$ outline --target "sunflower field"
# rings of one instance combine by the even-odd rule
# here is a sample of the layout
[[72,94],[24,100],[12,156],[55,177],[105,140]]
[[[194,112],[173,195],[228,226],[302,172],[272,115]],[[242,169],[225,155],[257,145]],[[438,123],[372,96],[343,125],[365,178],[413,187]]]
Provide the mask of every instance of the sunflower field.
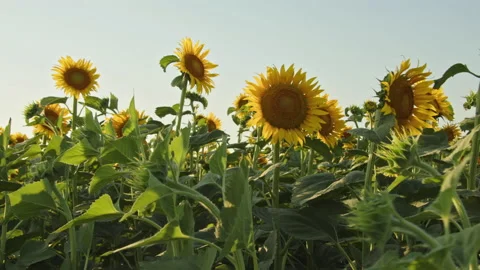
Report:
[[153,116],[136,107],[134,97],[127,108],[119,108],[115,93],[104,94],[100,89],[100,75],[91,60],[62,57],[52,69],[52,78],[62,95],[41,97],[25,107],[24,120],[32,129],[32,136],[11,130],[11,121],[0,128],[0,261],[3,269],[199,269],[279,270],[294,269],[479,269],[480,231],[479,151],[480,91],[469,93],[462,109],[476,109],[471,118],[454,121],[454,111],[441,86],[460,72],[480,77],[460,63],[445,68],[445,73],[436,76],[429,72],[426,64],[413,66],[407,58],[393,70],[380,75],[374,98],[342,109],[315,77],[294,65],[270,66],[248,81],[225,113],[238,126],[238,133],[230,135],[222,130],[220,118],[213,114],[200,114],[208,105],[208,94],[215,90],[216,64],[207,60],[209,52],[201,43],[184,38],[178,48],[159,60],[160,73],[177,68],[179,73],[170,83],[179,90],[179,104],[159,104]]

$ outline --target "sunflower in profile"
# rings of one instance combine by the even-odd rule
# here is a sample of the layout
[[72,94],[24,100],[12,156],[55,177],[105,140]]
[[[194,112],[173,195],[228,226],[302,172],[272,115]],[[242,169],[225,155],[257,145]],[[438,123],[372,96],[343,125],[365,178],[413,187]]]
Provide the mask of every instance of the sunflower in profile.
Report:
[[[34,126],[34,133],[48,135],[46,136],[51,137],[59,132],[63,134],[67,133],[70,129],[68,122],[71,117],[67,108],[63,107],[59,104],[49,104],[43,108],[43,110],[41,114],[44,118],[42,122]],[[60,130],[58,130],[57,125],[60,124]],[[61,122],[59,122],[61,118]]]
[[317,137],[323,142],[332,148],[336,146],[338,142],[342,137],[345,129],[346,129],[345,121],[342,119],[344,115],[343,115],[341,107],[339,107],[337,100],[329,100],[327,95],[322,96],[328,101],[322,108],[329,114],[319,116],[325,122],[321,124],[321,128],[317,134]]
[[450,121],[453,121],[454,117],[454,113],[453,108],[451,104],[448,100],[448,98],[444,93],[443,89],[441,88],[439,89],[435,89],[431,92],[434,97],[434,101],[433,99],[432,104],[435,108],[436,113],[435,118],[439,118],[440,117],[445,118]]
[[243,93],[236,97],[236,98],[233,103],[236,114],[237,117],[241,119],[245,117],[248,113],[248,110],[246,105],[248,104],[248,96],[245,94]]
[[[112,117],[106,120],[111,122],[117,136],[119,138],[123,137],[123,130],[125,126],[130,118],[130,113],[126,110],[122,110],[122,111],[116,114],[112,115]],[[140,113],[137,109],[137,114],[138,124],[141,125],[145,124],[147,119],[143,111],[141,112]]]
[[74,97],[78,99],[81,94],[84,98],[90,94],[90,92],[97,90],[98,84],[97,80],[100,76],[96,71],[91,62],[84,59],[75,60],[69,56],[61,57],[58,65],[53,67],[52,71],[54,72],[52,76],[56,83],[56,88],[63,89],[66,95]]
[[208,61],[206,58],[209,53],[209,49],[202,52],[205,44],[201,44],[197,41],[194,45],[190,38],[186,38],[181,41],[180,48],[176,49],[175,53],[178,57],[180,61],[174,65],[180,70],[180,71],[189,74],[191,89],[196,86],[197,92],[201,94],[204,90],[208,95],[214,86],[212,78],[219,75],[211,72],[211,70],[218,66]]
[[19,132],[17,132],[10,135],[10,145],[13,146],[19,143],[21,143],[27,140],[29,140],[28,139],[27,135]]
[[244,89],[248,96],[250,111],[254,113],[252,117],[247,124],[249,126],[263,126],[262,135],[267,141],[270,137],[274,143],[285,141],[291,144],[298,143],[302,145],[305,140],[306,135],[321,130],[321,125],[326,123],[319,117],[329,113],[323,108],[327,100],[319,96],[323,91],[315,80],[316,78],[307,79],[306,73],[300,69],[296,73],[293,64],[287,70],[283,64],[280,69],[273,67],[268,67],[266,74],[262,74],[254,78],[255,82],[247,82],[246,88]]
[[447,134],[448,142],[451,143],[453,142],[461,136],[461,131],[457,124],[449,123],[445,125],[440,129],[443,131]]
[[214,115],[214,114],[210,112],[208,116],[205,119],[206,125],[209,133],[215,130],[220,130],[221,128],[221,120]]
[[395,72],[389,72],[382,82],[381,80],[382,91],[380,97],[380,101],[383,105],[381,111],[385,114],[394,114],[396,119],[396,130],[404,130],[412,135],[418,135],[422,133],[423,128],[432,128],[431,123],[435,121],[434,116],[436,115],[435,108],[432,104],[434,98],[432,94],[433,89],[432,86],[434,81],[426,79],[432,72],[425,72],[426,64],[415,68],[410,68],[410,60],[404,60]]

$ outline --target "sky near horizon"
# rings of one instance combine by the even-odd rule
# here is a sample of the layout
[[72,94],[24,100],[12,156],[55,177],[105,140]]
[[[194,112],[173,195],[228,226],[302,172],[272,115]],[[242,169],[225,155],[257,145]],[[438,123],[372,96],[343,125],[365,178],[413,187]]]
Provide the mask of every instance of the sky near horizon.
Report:
[[[429,70],[433,72],[432,78],[439,78],[453,63],[464,63],[475,73],[480,74],[480,28],[479,19],[480,1],[413,0],[397,1],[378,0],[364,1],[283,0],[203,1],[186,0],[182,1],[150,0],[137,1],[117,0],[49,1],[20,0],[14,1],[0,0],[0,88],[2,95],[0,102],[0,126],[5,126],[11,116],[13,129],[31,135],[32,128],[26,127],[21,113],[27,104],[46,96],[63,96],[63,91],[56,89],[50,71],[61,56],[71,55],[74,59],[83,58],[91,60],[98,69],[100,89],[94,95],[106,98],[112,91],[120,100],[120,109],[125,109],[134,94],[137,107],[159,121],[154,112],[156,107],[172,105],[179,102],[180,90],[170,87],[170,82],[179,72],[171,65],[165,74],[158,63],[162,56],[172,54],[182,38],[187,37],[201,41],[211,51],[207,59],[219,65],[215,72],[221,74],[214,79],[216,87],[208,96],[209,106],[203,113],[214,112],[222,121],[223,129],[235,139],[236,129],[234,123],[226,113],[236,96],[241,93],[246,81],[265,71],[266,66],[294,65],[307,72],[307,76],[317,78],[325,93],[338,100],[342,107],[354,104],[360,105],[375,94],[373,90],[379,90],[378,79],[383,78],[388,70],[393,70],[406,58],[410,58],[413,65],[427,63]],[[474,115],[474,110],[465,111],[462,106],[465,96],[479,86],[479,80],[468,74],[459,74],[444,84],[444,89],[455,109],[457,122]]]

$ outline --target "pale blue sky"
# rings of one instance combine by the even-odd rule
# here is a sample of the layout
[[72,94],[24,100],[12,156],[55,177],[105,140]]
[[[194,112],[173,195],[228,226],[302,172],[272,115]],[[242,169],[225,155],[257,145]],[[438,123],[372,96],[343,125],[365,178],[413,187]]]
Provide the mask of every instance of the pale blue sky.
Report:
[[[393,69],[406,57],[426,64],[437,78],[452,64],[459,62],[467,64],[473,72],[480,73],[480,28],[479,19],[480,1],[446,1],[442,0],[406,1],[347,1],[297,0],[230,1],[210,0],[200,1],[186,0],[182,1],[150,0],[139,1],[113,0],[84,1],[36,0],[0,1],[0,87],[2,94],[0,101],[0,126],[4,126],[12,116],[14,130],[31,133],[31,129],[23,127],[24,123],[21,113],[26,104],[45,96],[61,96],[62,92],[55,89],[51,74],[51,68],[61,56],[70,55],[75,58],[84,57],[92,61],[101,75],[98,96],[108,96],[111,91],[119,97],[121,107],[125,109],[134,92],[138,107],[154,117],[154,109],[159,106],[173,105],[178,102],[180,91],[171,87],[170,82],[177,72],[173,67],[165,74],[157,63],[163,55],[171,54],[185,35],[202,42],[211,50],[209,60],[220,65],[216,71],[221,75],[215,79],[216,87],[208,97],[210,104],[206,112],[212,111],[222,119],[224,128],[235,138],[234,124],[226,114],[227,109],[249,80],[256,74],[264,71],[267,65],[295,64],[317,78],[322,87],[343,106],[360,103],[374,95],[373,89],[379,89],[377,78],[383,78],[387,69]],[[473,114],[473,110],[466,112],[462,109],[463,97],[478,86],[478,80],[469,75],[458,75],[445,84],[445,91],[456,109],[457,121]]]

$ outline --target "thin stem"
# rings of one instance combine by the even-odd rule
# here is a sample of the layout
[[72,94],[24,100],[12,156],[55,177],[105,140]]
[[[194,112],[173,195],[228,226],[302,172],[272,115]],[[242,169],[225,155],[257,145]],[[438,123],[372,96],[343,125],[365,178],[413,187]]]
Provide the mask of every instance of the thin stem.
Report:
[[368,194],[373,192],[372,186],[372,182],[374,167],[376,157],[375,156],[376,147],[377,147],[376,143],[372,142],[370,142],[369,149],[369,155],[368,160],[365,177],[364,186],[365,193]]
[[[472,154],[470,162],[469,172],[469,176],[467,179],[467,189],[470,190],[476,190],[476,184],[477,166],[477,162],[479,155],[479,145],[480,147],[479,136],[480,136],[479,132],[477,132],[473,135],[472,150]],[[476,103],[475,108],[476,106],[475,121],[475,127],[478,127],[480,124],[480,84],[476,95]]]
[[243,256],[242,251],[241,249],[237,249],[234,254],[235,255],[235,259],[237,264],[236,263],[237,267],[236,270],[245,270],[245,265]]
[[182,90],[181,94],[179,110],[177,115],[176,132],[178,134],[180,133],[181,123],[182,118],[183,114],[183,109],[185,101],[186,94],[187,90],[186,75],[184,75],[182,79]]
[[[272,204],[273,208],[279,208],[279,185],[280,167],[276,166],[273,173],[272,194]],[[277,244],[277,248],[275,254],[274,265],[274,269],[278,270],[281,269],[282,259],[280,251],[281,244],[280,233],[276,219],[274,217],[273,224],[274,230],[276,234]],[[273,164],[278,164],[280,157],[280,142],[274,143],[273,156]]]
[[442,174],[441,174],[434,168],[427,163],[424,162],[420,160],[415,163],[415,167],[416,167],[424,171],[429,173],[431,176],[435,177],[442,178]]
[[339,241],[335,241],[335,244],[340,252],[342,253],[347,260],[349,265],[350,266],[352,270],[356,270],[357,269],[355,264],[348,255],[346,251],[344,249],[338,242]]
[[253,270],[260,270],[258,262],[258,258],[255,250],[252,250],[251,253],[253,264]]
[[393,218],[394,224],[397,223],[399,224],[395,224],[399,227],[402,228],[402,231],[408,233],[413,236],[421,240],[427,244],[428,244],[431,249],[434,249],[440,247],[440,243],[434,238],[427,233],[422,229],[414,224],[408,221],[401,217],[397,218]]
[[9,197],[8,197],[6,192],[4,192],[4,197],[5,202],[3,219],[1,232],[0,253],[0,265],[4,266],[6,262],[6,244],[7,240],[8,222],[7,214],[8,214],[10,202],[9,204]]
[[455,191],[452,198],[453,204],[460,217],[460,219],[462,223],[464,229],[467,228],[471,227],[471,224],[466,210],[457,192]]
[[[72,132],[75,131],[77,122],[77,117],[78,117],[77,113],[78,107],[78,100],[75,96],[73,100],[73,105],[72,122]],[[56,123],[52,123],[55,125],[56,125]]]
[[309,151],[308,160],[307,171],[307,175],[309,175],[313,173],[313,163],[315,155],[314,151],[310,148]]
[[257,127],[256,132],[257,130],[256,143],[254,148],[253,159],[253,164],[252,166],[253,170],[256,170],[257,168],[258,157],[260,152],[260,147],[258,145],[258,141],[260,140],[261,134],[261,128]]
[[144,217],[132,216],[131,217],[135,219],[146,223],[157,229],[157,230],[161,230],[162,228],[162,227],[153,221],[149,219]]

